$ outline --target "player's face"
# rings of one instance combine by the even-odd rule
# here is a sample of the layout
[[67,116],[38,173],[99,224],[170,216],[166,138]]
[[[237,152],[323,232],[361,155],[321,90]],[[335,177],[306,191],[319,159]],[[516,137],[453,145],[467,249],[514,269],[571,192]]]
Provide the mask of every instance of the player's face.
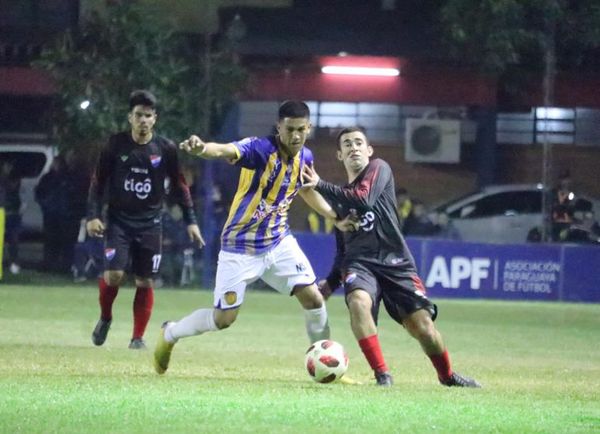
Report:
[[284,118],[277,123],[277,128],[281,150],[290,157],[294,156],[301,150],[305,143],[310,132],[311,126],[309,119],[305,118]]
[[156,112],[153,108],[141,105],[137,105],[129,112],[128,119],[132,129],[132,133],[134,137],[146,137],[152,134],[153,129],[157,116]]
[[373,149],[369,143],[364,133],[358,131],[345,134],[340,137],[339,146],[340,148],[337,152],[338,159],[343,162],[346,169],[354,173],[357,173],[363,170],[367,165],[371,156],[373,155]]

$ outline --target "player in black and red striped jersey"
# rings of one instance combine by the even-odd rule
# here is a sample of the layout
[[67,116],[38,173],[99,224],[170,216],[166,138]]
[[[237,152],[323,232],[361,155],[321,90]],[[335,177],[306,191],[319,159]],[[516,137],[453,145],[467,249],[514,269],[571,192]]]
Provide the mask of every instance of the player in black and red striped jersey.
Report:
[[481,387],[476,381],[453,371],[448,352],[440,334],[434,324],[438,308],[427,298],[425,288],[418,275],[414,261],[401,233],[396,201],[393,176],[390,166],[382,159],[371,159],[373,149],[361,128],[352,127],[342,130],[338,136],[337,158],[344,164],[348,178],[348,184],[342,187],[323,181],[311,166],[305,166],[303,172],[304,186],[311,186],[336,208],[339,215],[355,214],[360,226],[358,230],[338,235],[338,253],[333,270],[328,279],[319,285],[326,297],[343,281],[352,329],[362,351],[374,372],[377,383],[382,386],[392,386],[393,380],[382,353],[377,332],[377,322],[379,307],[382,300],[389,315],[400,324],[418,341],[436,369],[440,383],[447,386]]
[[[190,239],[203,246],[204,242],[197,224],[190,192],[181,173],[176,146],[172,141],[154,133],[154,127],[157,117],[155,96],[147,90],[137,90],[130,95],[128,119],[132,129],[111,136],[107,147],[101,152],[89,191],[87,220],[86,229],[90,236],[104,236],[104,275],[99,281],[99,299],[101,315],[92,335],[93,344],[100,346],[104,343],[112,321],[112,306],[128,265],[135,277],[136,291],[133,306],[134,320],[132,338],[129,345],[131,349],[145,349],[143,337],[153,306],[153,277],[159,270],[161,260],[162,218],[163,203],[168,190],[181,207]],[[106,197],[107,203],[106,226],[101,215]]]

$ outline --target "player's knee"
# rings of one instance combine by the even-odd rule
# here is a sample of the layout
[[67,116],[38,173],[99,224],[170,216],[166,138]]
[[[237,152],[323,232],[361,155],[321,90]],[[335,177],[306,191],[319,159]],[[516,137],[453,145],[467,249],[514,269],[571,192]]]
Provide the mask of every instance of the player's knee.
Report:
[[110,286],[119,286],[123,277],[124,273],[120,271],[108,271],[104,273],[104,279],[106,283]]
[[216,327],[220,330],[225,329],[231,326],[235,321],[237,317],[237,310],[235,313],[231,311],[217,311],[214,316],[214,320]]
[[150,278],[137,278],[135,279],[136,285],[136,287],[141,288],[149,288],[153,286],[153,280]]
[[317,309],[323,306],[324,302],[323,296],[321,294],[318,290],[316,284],[305,286],[295,286],[293,293],[298,299],[304,309]]
[[355,290],[349,293],[346,298],[347,304],[350,311],[354,313],[370,313],[371,305],[372,303],[369,295],[364,291]]
[[426,317],[419,317],[414,320],[409,322],[405,324],[405,326],[411,335],[416,339],[421,342],[431,342],[435,341],[437,336],[437,332],[433,323],[430,318]]

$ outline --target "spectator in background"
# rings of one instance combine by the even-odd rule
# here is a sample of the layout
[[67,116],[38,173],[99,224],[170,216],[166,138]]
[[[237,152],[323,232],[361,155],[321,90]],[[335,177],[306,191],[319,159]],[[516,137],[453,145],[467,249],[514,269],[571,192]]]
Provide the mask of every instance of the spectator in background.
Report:
[[66,232],[68,228],[65,217],[69,206],[67,199],[68,181],[66,171],[66,164],[63,156],[56,156],[53,161],[49,171],[43,175],[35,189],[35,199],[42,209],[44,237],[43,266],[45,270],[56,271],[66,271],[71,264],[67,259],[73,255],[65,256],[65,248]]
[[560,173],[556,187],[551,190],[551,237],[552,241],[560,241],[560,234],[563,230],[568,229],[573,222],[573,209],[575,202],[575,195],[572,189],[572,182],[569,170],[565,170]]
[[79,237],[81,220],[85,219],[87,210],[86,207],[89,187],[91,180],[92,169],[85,163],[73,152],[67,152],[65,159],[66,165],[65,176],[67,180],[66,198],[67,204],[67,211],[65,214],[65,238],[63,244],[63,259],[64,257],[63,269],[68,272],[72,270],[74,265],[74,249]]
[[5,175],[4,162],[0,166],[0,281],[3,276],[3,253],[5,226],[5,208],[6,188],[7,180],[5,179]]
[[412,210],[413,204],[409,196],[407,189],[400,187],[395,191],[398,207],[397,205],[398,214],[402,222],[406,220],[410,214]]
[[412,208],[411,212],[405,221],[403,227],[403,233],[407,236],[421,236],[419,237],[435,236],[439,230],[438,226],[428,217],[424,202],[415,199],[412,203]]
[[102,238],[88,236],[86,232],[86,219],[81,219],[79,232],[76,243],[73,248],[73,262],[71,270],[73,275],[73,280],[77,283],[86,281],[89,278],[101,278],[103,271],[103,242]]
[[194,244],[190,240],[187,234],[187,226],[183,218],[183,213],[177,204],[169,204],[165,206],[163,218],[163,264],[161,276],[162,278],[162,283],[184,285],[190,284],[194,276],[193,263]]
[[577,199],[574,204],[573,209],[573,221],[568,228],[562,230],[559,235],[559,240],[563,242],[582,243],[588,244],[592,243],[596,244],[600,243],[600,226],[595,219],[595,215],[593,209],[593,205],[590,201],[583,199]]
[[20,194],[21,180],[17,174],[16,169],[12,163],[6,162],[1,167],[2,175],[1,175],[5,190],[5,240],[7,247],[9,270],[12,274],[19,274],[21,269],[19,262],[19,239],[21,230],[22,218],[22,213],[24,210],[24,206],[21,200]]
[[447,213],[443,212],[439,212],[437,215],[437,231],[435,235],[440,238],[451,240],[460,240],[460,235],[458,231],[452,222]]
[[307,216],[307,226],[309,231],[314,234],[323,233],[328,234],[332,232],[335,226],[333,221],[329,219],[323,217],[313,210],[310,210]]

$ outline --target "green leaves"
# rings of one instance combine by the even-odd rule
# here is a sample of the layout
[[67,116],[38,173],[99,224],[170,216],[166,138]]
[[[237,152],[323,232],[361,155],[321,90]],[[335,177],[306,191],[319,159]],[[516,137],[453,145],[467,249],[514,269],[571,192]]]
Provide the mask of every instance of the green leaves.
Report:
[[[72,150],[92,161],[110,134],[127,127],[128,96],[133,89],[144,88],[155,93],[159,101],[159,116],[157,131],[177,141],[196,131],[206,135],[209,131],[199,131],[200,126],[208,124],[203,117],[209,115],[214,108],[223,106],[245,83],[245,72],[233,61],[233,53],[227,44],[207,56],[206,47],[189,36],[178,34],[173,27],[158,19],[151,9],[142,8],[137,2],[108,2],[102,14],[94,12],[81,22],[79,28],[66,32],[46,48],[35,65],[50,72],[59,87],[55,102],[54,119],[56,140],[61,148]],[[205,87],[207,70],[211,75],[211,88]],[[83,100],[91,101],[86,111],[79,107]],[[210,59],[210,69],[202,63]]]
[[600,43],[600,8],[595,0],[586,0],[575,2],[567,2],[563,0],[448,0],[441,10],[441,20],[450,38],[448,44],[454,56],[478,66],[483,70],[498,76],[512,65],[528,63],[538,70],[542,70],[541,51],[548,48],[544,46],[548,33],[555,32],[554,40],[558,57],[558,65],[567,68],[574,66],[573,59],[580,59],[585,50]]

